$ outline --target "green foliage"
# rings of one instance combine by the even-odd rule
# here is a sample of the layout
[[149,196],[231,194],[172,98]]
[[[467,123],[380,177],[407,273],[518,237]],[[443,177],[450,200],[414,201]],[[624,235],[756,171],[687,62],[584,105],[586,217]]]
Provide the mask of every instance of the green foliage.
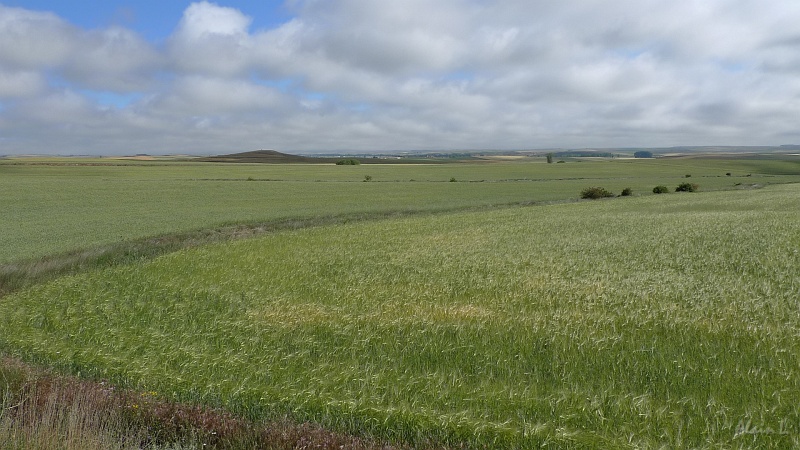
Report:
[[553,159],[554,155],[552,152],[546,154],[546,160],[548,164],[549,164],[553,163]]
[[675,192],[694,192],[698,190],[699,189],[699,185],[691,183],[685,182],[680,184],[676,187]]
[[343,159],[336,162],[336,165],[359,165],[361,164],[359,160],[355,159]]
[[632,188],[628,187],[625,187],[621,192],[620,196],[630,196],[634,193],[633,192]]
[[633,154],[635,158],[652,158],[654,154],[650,151],[637,151]]
[[667,186],[661,185],[657,185],[659,186],[654,187],[652,191],[655,194],[660,194],[667,193],[669,192],[669,188]]
[[[141,264],[67,277],[6,296],[0,304],[0,348],[63,369],[166,394],[172,398],[222,406],[256,419],[283,418],[324,424],[331,429],[408,443],[412,447],[441,443],[440,447],[489,448],[588,447],[609,448],[752,448],[793,448],[800,421],[797,362],[800,357],[795,280],[800,256],[792,251],[800,234],[800,212],[794,206],[800,186],[788,185],[755,190],[705,193],[700,196],[638,197],[625,202],[577,203],[451,214],[306,229],[182,251]],[[623,230],[600,240],[595,230]],[[785,431],[771,434],[748,431],[768,429]],[[353,245],[352,236],[371,236]]]
[[449,181],[450,182],[455,182],[457,181],[455,177],[451,177]]
[[368,182],[372,180],[374,178],[370,175],[365,175],[364,180],[362,181]]
[[590,187],[582,190],[580,194],[580,198],[585,199],[597,199],[611,197],[615,195],[604,188],[600,187]]

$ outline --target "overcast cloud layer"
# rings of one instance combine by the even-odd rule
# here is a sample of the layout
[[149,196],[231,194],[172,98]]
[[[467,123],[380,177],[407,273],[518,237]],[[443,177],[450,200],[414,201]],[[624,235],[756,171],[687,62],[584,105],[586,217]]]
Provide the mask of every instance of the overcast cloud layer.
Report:
[[253,29],[247,11],[208,2],[190,3],[167,40],[152,43],[130,28],[81,29],[56,15],[0,5],[0,155],[30,153],[85,154],[179,153],[210,154],[270,148],[291,152],[348,150],[355,151],[423,149],[524,149],[554,147],[646,147],[684,145],[772,145],[800,143],[800,2],[751,0],[589,0],[557,2],[549,0],[402,0],[288,0],[293,19],[269,29]]

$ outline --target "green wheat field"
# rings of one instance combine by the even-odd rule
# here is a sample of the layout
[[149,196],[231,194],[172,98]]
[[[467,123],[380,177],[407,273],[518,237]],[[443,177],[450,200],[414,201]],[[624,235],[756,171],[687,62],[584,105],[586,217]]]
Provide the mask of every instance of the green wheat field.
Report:
[[[543,163],[524,162],[463,163],[404,166],[277,166],[178,163],[80,166],[1,163],[0,267],[7,270],[77,249],[89,250],[123,241],[238,224],[338,216],[346,219],[189,246],[164,254],[80,270],[0,296],[0,352],[83,377],[106,380],[171,399],[217,406],[256,420],[288,417],[338,431],[416,447],[543,448],[790,448],[800,446],[800,159],[684,159]],[[635,195],[595,201],[577,201],[581,188],[600,185],[616,193],[629,186]],[[701,192],[654,195],[651,188],[662,183],[673,188],[688,177]]]

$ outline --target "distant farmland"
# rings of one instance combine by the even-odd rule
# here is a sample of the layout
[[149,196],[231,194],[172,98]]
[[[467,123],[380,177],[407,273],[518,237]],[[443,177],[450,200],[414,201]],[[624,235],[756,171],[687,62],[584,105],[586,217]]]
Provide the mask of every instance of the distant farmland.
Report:
[[[0,350],[30,362],[148,392],[166,399],[217,406],[254,421],[286,420],[316,423],[328,430],[412,447],[567,448],[786,448],[800,446],[800,269],[800,164],[795,159],[686,159],[546,163],[534,162],[357,167],[188,163],[69,167],[0,164],[7,212],[0,267],[9,292],[0,299]],[[633,197],[577,202],[580,190],[599,185],[617,194],[630,186]],[[675,186],[687,180],[700,185],[697,193],[673,193]],[[65,254],[81,249],[80,265],[69,267]],[[671,193],[654,196],[653,186],[669,185]],[[28,226],[43,238],[34,243]],[[174,246],[157,249],[172,237]]]

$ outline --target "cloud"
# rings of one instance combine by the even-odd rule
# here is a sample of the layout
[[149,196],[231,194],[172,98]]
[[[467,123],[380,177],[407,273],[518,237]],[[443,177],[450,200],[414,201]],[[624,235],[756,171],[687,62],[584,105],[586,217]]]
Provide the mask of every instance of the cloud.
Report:
[[704,144],[779,144],[800,140],[795,121],[800,111],[800,39],[795,25],[800,19],[800,3],[767,4],[753,0],[724,0],[663,2],[654,0],[587,0],[578,4],[540,0],[461,0],[386,2],[367,0],[289,0],[284,5],[293,17],[280,24],[258,29],[246,10],[205,1],[190,4],[163,43],[149,42],[134,30],[117,26],[91,30],[79,28],[54,15],[0,6],[0,122],[0,135],[13,135],[22,152],[35,141],[105,153],[131,151],[131,145],[141,145],[141,151],[193,151],[202,153],[269,147],[290,151],[350,149],[363,150],[402,149],[645,146]]
[[169,43],[169,53],[178,71],[224,75],[236,75],[247,71],[251,64],[252,43],[248,28],[252,20],[236,9],[218,6],[206,1],[192,4],[186,9],[178,26]]
[[153,47],[132,31],[121,28],[111,28],[103,30],[82,30],[69,24],[52,14],[28,11],[20,8],[10,8],[0,5],[0,67],[39,73],[41,77],[46,74],[53,78],[62,78],[68,82],[84,88],[124,92],[144,88],[150,85],[153,73],[161,66],[161,58]]
[[18,69],[39,69],[56,66],[65,62],[72,53],[75,43],[75,38],[79,31],[53,14],[29,11],[21,8],[11,8],[0,5],[0,61],[5,68],[11,67]]
[[24,98],[33,96],[45,90],[46,84],[44,78],[40,73],[33,71],[7,71],[0,68],[0,99]]
[[271,111],[279,112],[291,109],[292,99],[271,87],[260,86],[244,80],[234,80],[203,76],[187,76],[175,81],[169,94],[157,100],[159,109],[178,115],[191,115],[196,116],[207,115],[214,116],[253,112],[265,113]]
[[135,33],[123,28],[115,27],[103,30],[82,33],[71,58],[64,64],[61,72],[65,78],[75,83],[88,88],[118,92],[132,92],[146,89],[154,85],[153,75],[164,66],[164,59],[154,48]]

